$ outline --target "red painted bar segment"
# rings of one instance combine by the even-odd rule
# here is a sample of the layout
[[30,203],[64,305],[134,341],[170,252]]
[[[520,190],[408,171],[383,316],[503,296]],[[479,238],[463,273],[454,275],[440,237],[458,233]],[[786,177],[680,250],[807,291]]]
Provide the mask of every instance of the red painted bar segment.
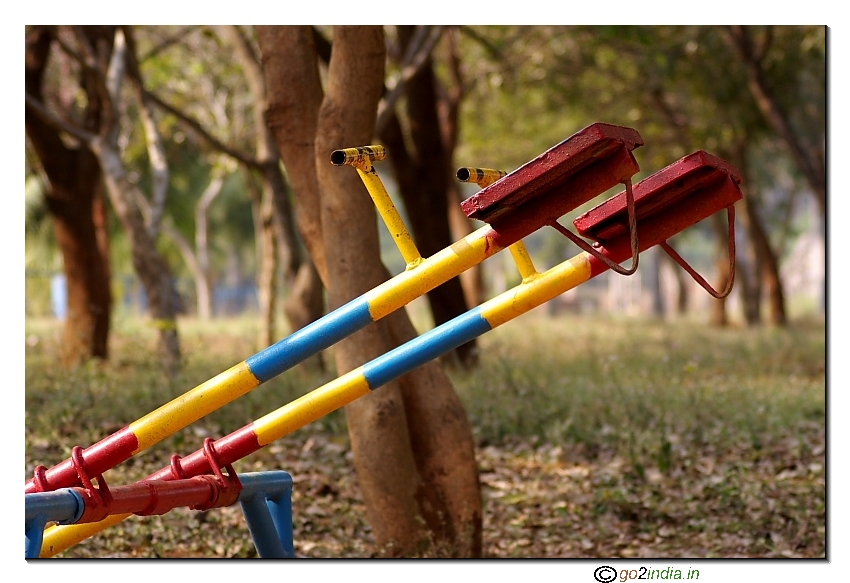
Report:
[[[138,440],[129,427],[125,427],[83,450],[82,455],[91,475],[101,474],[131,457],[138,446]],[[44,477],[48,487],[44,490],[40,489],[34,477],[25,483],[25,493],[33,493],[41,491],[54,491],[60,488],[79,486],[81,484],[71,459],[70,458],[45,471]]]
[[623,151],[630,151],[644,144],[638,132],[631,128],[601,123],[595,123],[583,129],[461,203],[462,208],[467,217],[491,223],[541,194],[563,187],[574,176],[593,163]]
[[[259,443],[251,423],[217,440],[213,444],[222,466],[229,465],[257,451],[262,447]],[[179,460],[185,478],[206,474],[212,471],[202,448]],[[169,465],[144,479],[145,481],[152,480],[171,480],[175,479]]]
[[[643,180],[634,186],[635,210],[638,221],[653,214],[663,208],[668,208],[683,197],[688,196],[703,188],[709,188],[725,179],[731,180],[735,185],[740,184],[742,179],[739,171],[729,163],[704,151],[697,151],[664,168]],[[628,231],[625,191],[580,216],[573,222],[580,235],[598,241],[610,240]]]
[[[112,499],[108,507],[106,515],[134,514],[139,515],[161,515],[179,507],[199,507],[208,508],[228,506],[234,503],[238,497],[238,489],[235,481],[222,486],[214,476],[205,475],[173,481],[143,481],[111,489]],[[74,489],[82,496],[86,508],[82,516],[75,524],[97,522],[105,518],[103,508],[98,507],[99,501],[94,498],[91,493],[82,488]]]

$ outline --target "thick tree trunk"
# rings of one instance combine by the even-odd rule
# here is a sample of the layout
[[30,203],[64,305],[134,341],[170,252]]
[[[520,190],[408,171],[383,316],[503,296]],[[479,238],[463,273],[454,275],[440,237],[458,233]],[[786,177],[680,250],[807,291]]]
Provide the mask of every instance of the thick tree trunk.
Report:
[[[322,233],[319,186],[314,168],[314,148],[319,105],[323,94],[316,57],[312,28],[308,26],[281,27],[275,26],[256,26],[267,83],[268,103],[266,122],[273,132],[294,193],[297,225],[317,271],[326,287],[328,282],[324,247],[322,243]],[[297,82],[297,91],[291,86]]]
[[[333,168],[329,163],[329,153],[335,149],[368,144],[371,140],[377,106],[383,84],[384,51],[382,30],[378,27],[336,27],[329,71],[328,88],[320,109],[317,124],[315,156],[321,193],[322,231],[328,271],[329,308],[334,309],[383,282],[386,273],[380,262],[380,248],[376,226],[376,212],[357,174]],[[355,466],[376,540],[390,554],[410,552],[426,542],[427,536],[417,498],[422,483],[417,471],[409,438],[404,402],[398,382],[393,382],[346,406],[346,410]],[[335,351],[338,373],[345,373],[395,347],[385,322],[378,322],[340,342]],[[339,244],[345,233],[345,245]]]
[[[107,358],[112,300],[105,205],[101,194],[102,176],[98,160],[82,141],[75,148],[67,147],[56,130],[27,108],[25,116],[26,133],[49,180],[46,196],[47,207],[53,221],[58,245],[61,251],[68,289],[68,315],[64,324],[62,361],[68,365],[73,365],[92,357]],[[53,38],[50,27],[34,26],[27,30],[25,87],[28,94],[43,102],[42,80]],[[86,117],[89,127],[97,131],[99,102],[91,99]]]
[[[330,308],[335,308],[386,280],[388,274],[381,262],[375,210],[354,169],[331,167],[328,154],[334,149],[371,143],[377,105],[383,83],[383,31],[377,27],[336,27],[333,54],[329,72],[327,96],[322,100],[312,30],[308,27],[259,27],[258,32],[271,96],[269,114],[295,193],[299,218],[309,208],[321,207],[321,217],[311,218],[312,231],[302,232],[309,249],[323,248],[322,262],[315,262],[327,286]],[[466,416],[439,364],[432,363],[346,406],[355,466],[377,543],[389,554],[412,554],[432,538],[444,552],[468,556],[480,555],[481,508],[471,433]],[[338,343],[335,353],[339,374],[379,356],[415,334],[403,310]],[[308,163],[303,149],[315,150]]]
[[[91,178],[85,178],[69,192],[64,190],[63,185],[51,180],[53,188],[47,195],[47,204],[53,218],[57,242],[62,254],[67,284],[67,315],[63,335],[62,360],[67,365],[75,365],[91,357],[108,358],[108,337],[112,299],[108,251],[105,247],[107,240],[103,201],[100,197],[98,184],[86,184]],[[95,163],[89,167],[97,181],[100,177],[99,166]]]

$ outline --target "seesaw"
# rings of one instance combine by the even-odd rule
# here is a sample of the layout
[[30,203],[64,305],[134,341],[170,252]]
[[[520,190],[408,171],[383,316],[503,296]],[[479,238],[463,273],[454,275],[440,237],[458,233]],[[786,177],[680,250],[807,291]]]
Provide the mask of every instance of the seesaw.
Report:
[[[485,226],[429,258],[422,258],[372,164],[386,157],[382,146],[370,146],[333,151],[330,161],[336,166],[351,165],[357,170],[407,264],[407,270],[86,449],[75,448],[71,458],[49,469],[39,466],[24,487],[27,498],[27,556],[50,557],[133,514],[161,514],[179,505],[205,509],[234,503],[243,487],[231,464],[278,439],[610,269],[629,275],[637,269],[639,253],[659,244],[718,298],[730,292],[731,282],[721,294],[716,292],[670,248],[666,240],[722,209],[729,211],[730,261],[734,262],[734,203],[741,199],[740,174],[733,166],[705,152],[695,152],[632,186],[631,179],[640,169],[631,151],[644,144],[637,130],[598,123],[585,128],[509,174],[489,169],[461,168],[457,178],[484,186],[461,205],[468,217],[485,221]],[[101,474],[340,340],[387,315],[503,249],[509,248],[523,278],[519,285],[218,440],[207,439],[202,449],[184,457],[172,456],[171,464],[134,485],[109,489]],[[261,556],[292,556],[290,514],[280,513],[280,502],[243,504],[252,533],[288,543],[258,550]],[[573,240],[583,252],[543,273],[536,270],[521,239],[548,225]],[[558,222],[559,218],[620,183],[625,190],[573,221],[578,236]],[[75,494],[75,511],[50,515],[45,496],[66,488]],[[200,500],[180,498],[180,490],[201,490]],[[40,531],[48,521],[65,523]],[[193,478],[206,476],[203,485],[192,483]],[[618,264],[632,258],[629,270]]]

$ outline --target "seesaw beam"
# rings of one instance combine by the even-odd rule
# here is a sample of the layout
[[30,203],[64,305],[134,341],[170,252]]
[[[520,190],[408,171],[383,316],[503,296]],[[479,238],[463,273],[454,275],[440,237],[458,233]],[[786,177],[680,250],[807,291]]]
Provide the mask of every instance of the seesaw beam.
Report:
[[[454,319],[426,333],[214,442],[214,448],[221,464],[231,464],[305,425],[345,405],[396,378],[478,336],[544,303],[607,270],[609,266],[591,254],[584,252],[547,271],[528,277],[521,284]],[[676,164],[660,172],[663,181],[634,186],[644,205],[659,202],[643,215],[638,223],[642,250],[661,244],[682,230],[733,204],[743,197],[734,180],[708,186],[697,180],[685,180],[678,183],[683,187],[676,197],[670,197],[665,185],[674,180]],[[53,527],[45,531],[43,556],[51,556],[124,519],[129,515],[111,517],[101,523]],[[191,476],[204,474],[212,471],[205,451],[199,450],[179,460],[180,475]],[[598,251],[616,261],[631,256],[629,234],[624,232],[606,241]],[[175,480],[174,468],[167,467],[149,476],[146,480]],[[624,193],[612,198],[608,208],[616,210],[626,200]],[[590,219],[583,222],[583,228],[592,230],[601,221]]]
[[[500,198],[489,203],[491,209],[500,207],[499,220],[478,230],[431,257],[418,260],[404,272],[254,355],[84,450],[81,455],[92,476],[100,474],[161,441],[308,358],[402,307],[452,278],[517,242],[541,227],[634,175],[640,170],[630,151],[643,143],[635,130],[607,124],[593,124],[556,146],[557,157],[542,155],[488,188],[507,182],[498,191]],[[73,463],[68,459],[51,468],[37,468],[35,477],[25,484],[25,492],[30,493],[80,485]],[[372,187],[378,175],[366,171]],[[344,155],[333,163],[358,160]]]

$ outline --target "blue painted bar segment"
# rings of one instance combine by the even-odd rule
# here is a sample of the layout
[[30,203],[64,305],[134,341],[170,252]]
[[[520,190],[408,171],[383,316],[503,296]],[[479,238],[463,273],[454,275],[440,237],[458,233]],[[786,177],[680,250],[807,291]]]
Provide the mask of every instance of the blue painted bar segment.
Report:
[[374,390],[392,380],[491,330],[492,326],[482,315],[480,307],[477,307],[427,332],[408,342],[363,365],[363,373],[371,389]]
[[369,309],[368,301],[362,296],[344,305],[249,358],[245,361],[254,376],[261,382],[265,382],[359,330],[373,322]]
[[84,499],[78,493],[71,489],[61,489],[56,491],[25,494],[25,559],[38,558],[41,551],[45,526],[50,521],[62,524],[74,524],[81,518],[85,509]]

